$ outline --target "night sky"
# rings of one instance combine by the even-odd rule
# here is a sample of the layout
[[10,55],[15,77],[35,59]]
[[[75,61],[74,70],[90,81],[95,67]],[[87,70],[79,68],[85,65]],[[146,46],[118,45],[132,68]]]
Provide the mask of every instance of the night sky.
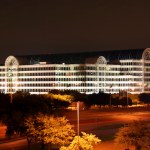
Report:
[[5,58],[9,55],[39,54],[72,52],[89,51],[109,50],[118,49],[130,49],[143,48],[150,47],[150,1],[140,0],[70,0],[0,0],[0,62],[4,62]]

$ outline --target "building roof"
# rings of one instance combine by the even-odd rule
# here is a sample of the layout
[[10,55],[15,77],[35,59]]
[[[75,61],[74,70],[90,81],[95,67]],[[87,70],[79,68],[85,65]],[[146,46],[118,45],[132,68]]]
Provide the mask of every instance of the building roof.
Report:
[[[90,52],[72,53],[52,54],[44,55],[29,55],[19,56],[15,56],[18,60],[20,65],[39,64],[39,62],[46,62],[49,64],[63,64],[61,63],[70,64],[83,64],[87,62],[92,63],[96,62],[98,58],[98,57],[103,56],[107,61],[108,62],[114,61],[125,60],[131,59],[138,60],[142,58],[142,54],[145,49],[130,49],[128,50],[114,50],[100,51]],[[95,62],[94,60],[95,58]]]

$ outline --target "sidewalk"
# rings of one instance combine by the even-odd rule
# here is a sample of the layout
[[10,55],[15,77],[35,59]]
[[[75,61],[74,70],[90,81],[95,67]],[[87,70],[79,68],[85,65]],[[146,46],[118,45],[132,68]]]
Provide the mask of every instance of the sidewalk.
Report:
[[[94,147],[94,150],[125,150],[125,147],[122,145],[114,145],[116,144],[112,141],[106,141],[102,142]],[[130,150],[134,150],[134,147],[130,147]]]

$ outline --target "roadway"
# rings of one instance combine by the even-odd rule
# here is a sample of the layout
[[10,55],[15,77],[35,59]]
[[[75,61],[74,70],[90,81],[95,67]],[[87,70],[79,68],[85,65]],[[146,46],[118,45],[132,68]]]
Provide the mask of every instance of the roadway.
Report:
[[[105,150],[110,150],[110,146],[111,148],[111,150],[122,150],[122,148],[121,146],[117,146],[117,149],[116,147],[112,141],[112,138],[119,127],[124,125],[125,124],[134,120],[137,120],[150,121],[150,111],[148,110],[144,111],[138,110],[131,111],[131,109],[126,109],[128,110],[120,111],[116,111],[112,110],[108,111],[90,110],[89,111],[81,110],[80,111],[80,132],[83,131],[90,133],[96,134],[102,141],[99,145],[96,146],[94,150],[100,150],[98,149]],[[0,143],[0,150],[27,150],[27,143],[26,139],[20,139],[20,140]],[[76,111],[68,111],[70,112],[66,113],[66,118],[70,120],[70,123],[74,125],[74,129],[76,130],[77,124],[77,117]],[[35,149],[38,150],[38,148]]]

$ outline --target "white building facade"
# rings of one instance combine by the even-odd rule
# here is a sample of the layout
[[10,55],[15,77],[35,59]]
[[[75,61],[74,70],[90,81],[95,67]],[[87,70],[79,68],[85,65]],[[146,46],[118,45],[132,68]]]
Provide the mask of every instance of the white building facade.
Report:
[[135,94],[146,93],[150,93],[150,48],[145,48],[147,49],[129,50],[104,51],[89,53],[61,54],[57,54],[24,56],[8,56],[6,59],[5,64],[0,66],[0,92],[7,93],[14,93],[17,91],[29,92],[32,94],[45,94],[54,89],[59,90],[76,90],[82,93],[88,94],[101,92],[108,93],[118,93],[121,91],[125,91],[129,93]]

